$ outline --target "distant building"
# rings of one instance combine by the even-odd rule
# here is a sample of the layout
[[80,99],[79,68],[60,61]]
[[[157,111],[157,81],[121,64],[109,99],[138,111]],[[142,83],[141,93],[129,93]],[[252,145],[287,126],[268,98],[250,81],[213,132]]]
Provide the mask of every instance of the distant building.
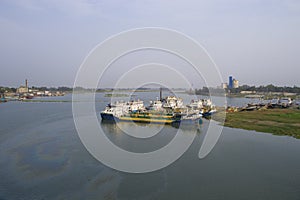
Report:
[[257,92],[255,91],[242,91],[239,93],[244,94],[255,94]]
[[17,89],[17,93],[28,93],[28,88],[24,86],[21,86]]
[[232,76],[229,76],[229,80],[228,89],[237,88],[239,87],[239,82],[236,78],[235,80]]
[[28,93],[29,91],[28,86],[28,82],[26,78],[25,82],[25,86],[22,86],[22,85],[18,88],[17,89],[17,93]]
[[229,76],[229,82],[228,87],[229,89],[233,88],[233,77],[231,76]]
[[233,88],[238,88],[239,86],[239,81],[235,79],[233,79]]
[[227,89],[228,88],[228,84],[226,83],[222,83],[221,86],[222,89]]

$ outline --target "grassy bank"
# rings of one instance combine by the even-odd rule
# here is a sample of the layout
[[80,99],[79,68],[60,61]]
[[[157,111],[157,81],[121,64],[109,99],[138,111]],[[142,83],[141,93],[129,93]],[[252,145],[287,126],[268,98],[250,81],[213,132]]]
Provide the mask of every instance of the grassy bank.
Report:
[[[270,133],[277,135],[286,135],[294,137],[300,139],[300,109],[268,109],[266,110],[262,110],[248,111],[228,113],[226,115],[225,126],[229,127],[238,128],[249,130],[254,130],[259,132],[263,132]],[[213,117],[218,121],[218,113]]]

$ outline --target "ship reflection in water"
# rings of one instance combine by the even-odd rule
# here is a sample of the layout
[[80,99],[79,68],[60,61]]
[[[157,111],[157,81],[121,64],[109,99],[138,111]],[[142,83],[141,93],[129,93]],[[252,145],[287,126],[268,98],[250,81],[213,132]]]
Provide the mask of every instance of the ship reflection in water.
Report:
[[176,134],[181,134],[184,136],[190,137],[191,134],[197,134],[197,135],[201,133],[201,124],[197,123],[191,124],[182,124],[178,123],[166,124],[148,123],[130,122],[118,122],[102,120],[100,124],[103,131],[106,136],[115,144],[121,148],[129,151],[143,153],[153,151],[163,147],[167,144],[174,138]]

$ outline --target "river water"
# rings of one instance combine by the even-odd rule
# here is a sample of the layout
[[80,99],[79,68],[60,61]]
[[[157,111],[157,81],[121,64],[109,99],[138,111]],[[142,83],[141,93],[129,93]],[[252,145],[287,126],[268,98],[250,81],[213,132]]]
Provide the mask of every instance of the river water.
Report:
[[[219,140],[209,155],[203,159],[198,159],[198,153],[206,133],[209,121],[204,119],[202,124],[191,134],[195,134],[195,138],[189,149],[176,161],[167,167],[157,171],[144,174],[133,174],[117,171],[102,164],[89,153],[81,142],[75,128],[72,113],[72,104],[68,102],[32,102],[9,102],[0,105],[0,199],[121,199],[250,199],[270,199],[274,200],[293,199],[300,199],[300,140],[284,136],[274,136],[269,134],[230,128],[225,127]],[[160,133],[152,139],[148,147],[145,140],[133,139],[123,134],[116,124],[103,124],[98,120],[106,135],[112,142],[125,149],[138,152],[145,152],[160,148],[173,138],[178,129],[171,126],[160,127],[153,125],[149,126],[137,125],[131,129],[141,128],[147,132],[159,129]],[[99,113],[110,100],[101,93],[96,95],[96,109]],[[250,99],[227,99],[228,104],[235,105],[243,105]],[[148,99],[156,94],[146,93],[139,93],[135,98]],[[71,94],[64,97],[56,97],[57,100],[71,99]],[[190,130],[184,128],[183,133],[190,134]],[[183,95],[184,99],[189,100],[187,95]]]

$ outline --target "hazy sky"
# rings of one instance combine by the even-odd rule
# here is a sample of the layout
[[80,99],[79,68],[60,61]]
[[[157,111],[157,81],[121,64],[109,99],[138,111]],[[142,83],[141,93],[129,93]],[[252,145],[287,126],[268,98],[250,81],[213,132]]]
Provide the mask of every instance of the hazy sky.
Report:
[[[0,56],[1,60],[0,85],[5,86],[18,86],[23,83],[25,78],[29,78],[29,84],[37,86],[72,86],[78,69],[86,55],[99,43],[112,35],[128,29],[143,27],[164,27],[177,30],[190,36],[204,46],[219,68],[223,78],[227,82],[228,76],[233,75],[242,84],[259,85],[272,83],[276,85],[300,85],[299,77],[300,73],[300,0],[187,0],[183,1],[173,0],[155,0],[139,1],[105,0],[107,1],[87,0],[76,1],[72,0],[0,0]],[[192,81],[197,87],[197,80]]]

